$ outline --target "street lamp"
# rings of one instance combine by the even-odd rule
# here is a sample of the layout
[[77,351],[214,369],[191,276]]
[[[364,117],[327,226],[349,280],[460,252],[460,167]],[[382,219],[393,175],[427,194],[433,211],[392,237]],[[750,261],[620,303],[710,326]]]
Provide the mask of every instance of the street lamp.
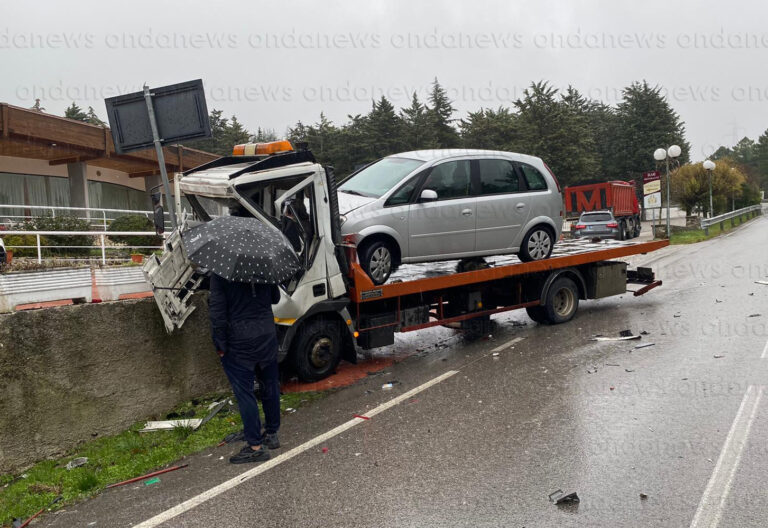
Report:
[[680,156],[682,148],[677,145],[672,145],[667,149],[659,148],[654,151],[654,159],[657,161],[661,161],[666,160],[666,185],[667,193],[666,227],[667,237],[671,239],[670,212],[670,186],[669,163],[670,158],[674,159]]
[[712,175],[715,168],[715,163],[708,159],[703,162],[703,168],[708,172],[709,178],[709,217],[712,218],[713,214],[713,207],[712,184]]

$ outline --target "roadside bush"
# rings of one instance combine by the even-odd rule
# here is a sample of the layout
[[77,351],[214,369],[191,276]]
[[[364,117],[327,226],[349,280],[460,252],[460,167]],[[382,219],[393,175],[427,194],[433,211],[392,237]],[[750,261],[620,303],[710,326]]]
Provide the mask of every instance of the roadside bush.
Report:
[[32,235],[9,235],[2,237],[7,250],[13,252],[14,258],[19,257],[29,257],[36,256],[36,248],[23,248],[9,247],[12,246],[36,246],[36,237]]
[[[87,221],[71,216],[41,216],[24,222],[21,230],[38,231],[90,231],[91,227]],[[94,242],[94,237],[86,235],[54,235],[41,237],[41,245],[54,246],[92,246]],[[45,249],[43,254],[62,257],[73,256],[88,256],[92,252],[89,247],[77,248]],[[35,236],[24,236],[25,239],[32,239],[31,245],[35,244]],[[29,250],[36,255],[36,249]]]
[[[155,231],[154,223],[147,217],[140,215],[125,215],[114,220],[109,226],[108,231],[112,233],[123,231]],[[162,245],[162,238],[157,236],[123,236],[110,234],[109,239],[116,243],[131,246],[158,246]],[[139,253],[148,254],[152,253],[152,249],[135,250]]]

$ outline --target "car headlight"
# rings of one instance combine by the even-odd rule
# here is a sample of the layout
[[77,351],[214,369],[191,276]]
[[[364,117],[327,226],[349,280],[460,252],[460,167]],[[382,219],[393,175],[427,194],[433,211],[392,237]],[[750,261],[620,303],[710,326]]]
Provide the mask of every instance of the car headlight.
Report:
[[344,215],[339,215],[340,223],[340,224],[344,224],[347,220],[347,217]]

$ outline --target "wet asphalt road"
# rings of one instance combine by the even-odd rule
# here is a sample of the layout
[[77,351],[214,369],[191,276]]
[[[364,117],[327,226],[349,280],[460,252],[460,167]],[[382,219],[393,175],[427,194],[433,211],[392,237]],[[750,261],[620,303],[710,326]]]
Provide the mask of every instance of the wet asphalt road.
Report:
[[[270,470],[162,524],[183,527],[275,526],[279,527],[586,526],[691,526],[711,478],[716,475],[698,526],[767,526],[768,504],[763,476],[768,474],[768,398],[756,401],[740,424],[749,423],[748,435],[740,428],[718,470],[720,455],[746,393],[766,385],[768,359],[760,359],[768,338],[768,286],[754,283],[768,278],[768,218],[759,218],[724,238],[691,246],[678,246],[629,260],[634,264],[651,263],[665,285],[642,297],[625,296],[583,303],[573,322],[554,327],[536,326],[521,312],[499,317],[491,339],[467,344],[446,329],[412,336],[397,346],[416,346],[424,351],[386,371],[338,392],[287,417],[281,434],[284,452],[452,369],[458,373]],[[133,526],[251,468],[226,464],[226,458],[235,448],[229,445],[189,458],[189,468],[162,476],[161,485],[120,487],[88,502],[46,517],[39,525],[60,527]],[[558,488],[577,492],[582,502],[568,507],[553,506],[546,496]],[[589,339],[593,334],[614,335],[625,329],[646,333],[640,341],[596,342]],[[491,352],[515,338],[524,338],[493,356]],[[382,382],[399,380],[391,391],[381,391]],[[655,344],[635,350],[636,344]]]

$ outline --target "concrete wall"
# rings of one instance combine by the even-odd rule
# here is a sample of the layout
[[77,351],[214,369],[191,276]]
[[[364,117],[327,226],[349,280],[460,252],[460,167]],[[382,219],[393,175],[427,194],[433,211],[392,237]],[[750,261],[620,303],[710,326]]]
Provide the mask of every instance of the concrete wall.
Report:
[[197,299],[198,309],[193,313],[181,332],[167,335],[154,300],[150,299],[99,304],[87,304],[0,315],[0,473],[18,470],[39,460],[63,454],[91,437],[116,433],[137,421],[161,415],[180,402],[206,393],[229,389],[211,342],[206,308],[202,298]]

